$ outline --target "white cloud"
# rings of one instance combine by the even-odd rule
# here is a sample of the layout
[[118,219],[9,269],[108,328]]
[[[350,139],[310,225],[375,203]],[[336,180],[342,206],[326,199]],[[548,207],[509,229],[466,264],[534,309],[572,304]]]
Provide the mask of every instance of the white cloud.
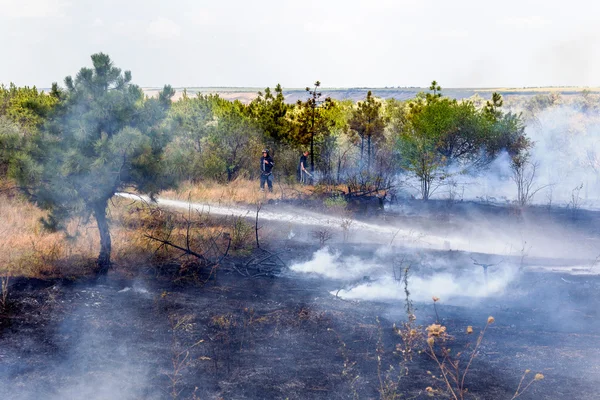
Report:
[[69,2],[62,0],[0,0],[0,18],[5,19],[11,19],[34,18],[64,17],[66,13],[66,9],[70,6]]
[[150,22],[146,30],[147,34],[154,37],[158,39],[171,39],[179,37],[181,34],[181,28],[178,24],[171,20],[163,17],[157,19]]

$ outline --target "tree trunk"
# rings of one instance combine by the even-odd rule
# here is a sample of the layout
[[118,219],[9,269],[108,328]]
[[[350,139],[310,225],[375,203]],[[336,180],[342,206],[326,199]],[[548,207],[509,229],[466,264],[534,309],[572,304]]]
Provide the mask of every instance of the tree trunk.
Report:
[[93,213],[97,222],[100,235],[100,251],[97,262],[99,270],[98,274],[106,274],[110,266],[111,250],[112,246],[108,222],[106,217],[107,201],[100,201],[93,206]]
[[370,171],[370,167],[371,155],[371,135],[368,135],[368,146],[367,144],[368,150],[368,154],[367,167],[367,171],[371,172]]
[[364,145],[364,137],[365,136],[361,135],[361,147],[360,160],[360,164],[362,170],[363,163]]
[[314,135],[315,134],[311,133],[310,146],[310,160],[311,168],[310,166],[311,174],[314,173]]

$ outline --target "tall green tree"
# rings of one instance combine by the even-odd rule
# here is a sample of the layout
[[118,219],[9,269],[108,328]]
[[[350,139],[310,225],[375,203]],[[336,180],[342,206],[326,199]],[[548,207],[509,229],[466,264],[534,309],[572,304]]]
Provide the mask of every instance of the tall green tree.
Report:
[[[349,131],[348,121],[352,111],[353,103],[351,100],[340,101],[336,100],[331,100],[331,104],[327,107],[321,108],[321,116],[323,123],[327,128],[327,132],[317,137],[315,141],[315,151],[318,156],[316,162],[316,166],[321,174],[321,180],[327,183],[335,183],[340,181],[340,177],[342,165],[346,160],[351,147]],[[337,175],[334,173],[337,165]]]
[[256,148],[258,144],[258,129],[248,116],[246,106],[237,100],[233,102],[218,98],[214,112],[214,118],[211,124],[211,129],[206,141],[206,147],[207,152],[204,158],[205,171],[213,177],[221,181],[225,175],[227,181],[233,181],[242,169],[251,170],[257,165],[255,153],[250,150]]
[[168,167],[168,172],[179,180],[197,180],[201,178],[202,166],[202,157],[205,152],[207,139],[213,130],[216,109],[220,101],[219,95],[203,95],[199,92],[197,96],[189,97],[184,90],[182,98],[173,104],[168,113],[167,122],[173,139],[165,149]]
[[233,181],[241,172],[256,169],[256,148],[260,146],[257,122],[247,108],[249,107],[236,100],[232,102],[215,95],[198,95],[191,99],[184,93],[184,97],[173,105],[169,113],[168,124],[173,137],[166,150],[170,173],[182,180],[196,180],[208,178],[220,181]]
[[500,151],[505,150],[514,158],[526,150],[527,144],[520,116],[512,114],[503,114],[500,109],[502,102],[501,96],[494,94],[483,109],[476,108],[472,101],[459,101],[441,96],[440,87],[434,80],[430,88],[432,92],[420,96],[410,105],[399,141],[403,167],[416,175],[421,184],[421,195],[423,199],[428,199],[434,190],[433,185],[448,176],[448,168],[452,166],[463,172],[483,168],[497,156]]
[[281,85],[278,83],[272,92],[270,88],[265,89],[264,94],[258,91],[258,96],[251,101],[247,109],[251,117],[267,139],[273,144],[286,142],[290,142],[291,138],[292,127],[290,119],[290,112],[293,106],[285,103],[285,99]]
[[131,73],[115,67],[109,56],[100,52],[91,56],[93,68],[81,68],[74,79],[70,76],[65,79],[66,92],[64,100],[56,107],[44,129],[39,145],[39,151],[24,155],[21,161],[19,179],[29,197],[41,207],[51,211],[46,225],[56,228],[61,227],[61,222],[75,215],[91,216],[95,218],[100,235],[100,250],[97,263],[101,274],[109,270],[112,246],[107,211],[108,202],[117,192],[126,188],[134,188],[140,192],[152,194],[174,183],[162,173],[162,153],[167,140],[162,124],[174,93],[172,87],[166,86],[157,98],[146,99],[140,87],[131,83]]
[[386,123],[385,118],[382,112],[382,103],[373,96],[371,91],[368,91],[366,98],[364,101],[358,103],[349,122],[350,127],[357,133],[361,140],[360,150],[361,152],[361,166],[363,161],[364,146],[365,138],[367,139],[367,170],[370,170],[371,162],[371,152],[372,142],[382,138]]
[[336,106],[334,101],[329,97],[322,99],[322,93],[318,90],[321,84],[320,81],[316,81],[312,89],[307,86],[306,91],[309,95],[308,99],[304,102],[298,99],[297,106],[295,141],[300,145],[310,145],[310,157],[311,173],[313,173],[315,164],[314,158],[315,148],[315,140],[321,136],[328,135],[335,122],[328,118],[323,112]]

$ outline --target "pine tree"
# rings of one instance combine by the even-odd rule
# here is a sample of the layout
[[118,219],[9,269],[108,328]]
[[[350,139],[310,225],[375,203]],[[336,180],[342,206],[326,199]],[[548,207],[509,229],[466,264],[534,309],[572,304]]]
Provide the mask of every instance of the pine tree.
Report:
[[335,104],[331,98],[321,99],[322,94],[318,89],[322,83],[316,81],[313,89],[306,87],[306,91],[310,97],[304,102],[298,100],[297,105],[298,113],[296,117],[296,134],[295,140],[297,144],[304,145],[310,144],[310,163],[311,175],[314,171],[315,140],[318,136],[328,134],[335,122],[327,118],[322,111],[328,109],[335,107]]
[[50,210],[50,215],[45,222],[49,228],[58,229],[66,219],[75,215],[93,216],[96,220],[100,235],[100,251],[97,263],[101,274],[109,270],[112,245],[107,217],[108,202],[117,192],[126,188],[133,188],[143,193],[155,193],[160,189],[174,183],[161,173],[162,151],[167,141],[161,124],[170,105],[174,90],[167,85],[157,98],[146,99],[140,87],[131,83],[131,73],[115,67],[108,55],[99,53],[91,56],[94,68],[82,68],[74,78],[70,77],[65,78],[66,91],[62,94],[64,98],[51,115],[43,130],[37,151],[26,154],[21,161],[19,180],[29,198],[41,207]]
[[361,167],[363,162],[364,147],[365,137],[367,140],[367,170],[370,170],[372,141],[380,138],[383,134],[385,128],[386,122],[382,112],[382,104],[373,97],[371,91],[368,91],[366,99],[362,102],[358,102],[357,107],[353,112],[350,122],[350,127],[358,134],[361,139]]

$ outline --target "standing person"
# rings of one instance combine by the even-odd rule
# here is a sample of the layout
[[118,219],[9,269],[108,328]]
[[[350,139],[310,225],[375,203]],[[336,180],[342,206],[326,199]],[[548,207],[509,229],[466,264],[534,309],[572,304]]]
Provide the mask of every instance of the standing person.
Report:
[[298,165],[299,175],[299,179],[301,184],[305,184],[309,183],[308,176],[310,176],[310,173],[306,170],[307,164],[307,158],[310,153],[308,152],[310,151],[304,151],[300,159],[299,166]]
[[272,169],[274,165],[273,159],[269,156],[267,148],[262,151],[262,156],[260,160],[261,165],[260,188],[261,191],[264,191],[264,186],[266,181],[270,192],[273,192],[273,180]]

